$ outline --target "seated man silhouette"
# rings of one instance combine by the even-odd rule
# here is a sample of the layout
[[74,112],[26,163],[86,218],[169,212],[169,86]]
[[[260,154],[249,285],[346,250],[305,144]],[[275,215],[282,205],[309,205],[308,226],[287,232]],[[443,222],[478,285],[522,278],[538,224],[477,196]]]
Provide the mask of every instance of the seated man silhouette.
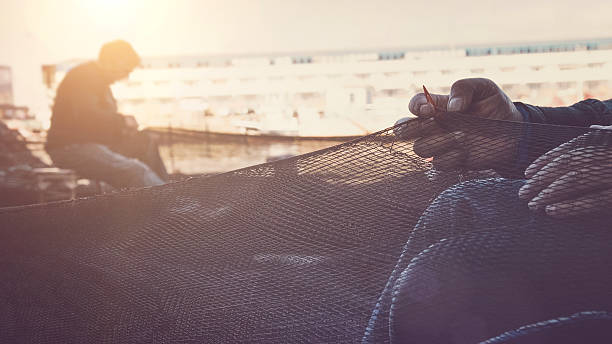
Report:
[[[428,207],[413,230],[371,316],[364,343],[388,340],[399,343],[474,343],[488,340],[492,343],[534,343],[609,342],[612,338],[612,295],[609,291],[612,239],[609,222],[612,208],[612,130],[612,101],[585,100],[567,108],[547,108],[512,102],[495,83],[487,79],[463,79],[454,84],[449,95],[432,95],[435,105],[429,104],[423,94],[413,96],[409,109],[421,119],[399,121],[405,124],[397,129],[396,134],[409,139],[418,137],[414,143],[414,153],[425,158],[433,157],[433,168],[444,171],[493,169],[507,178],[476,179],[457,184],[441,193]],[[454,116],[445,111],[455,111],[476,117],[504,120],[509,122],[475,123],[451,128],[443,124]],[[585,129],[521,124],[526,122],[600,129],[592,132]],[[455,121],[470,120],[467,116],[455,115]]]
[[131,116],[125,116],[118,113],[116,103],[110,88],[113,83],[127,77],[134,68],[140,64],[140,58],[128,42],[117,40],[102,45],[97,61],[86,62],[71,69],[66,75],[57,89],[46,146],[47,151],[57,166],[74,170],[82,177],[103,181],[117,188],[153,186],[163,184],[168,176],[155,143],[144,133],[138,131],[136,120]]

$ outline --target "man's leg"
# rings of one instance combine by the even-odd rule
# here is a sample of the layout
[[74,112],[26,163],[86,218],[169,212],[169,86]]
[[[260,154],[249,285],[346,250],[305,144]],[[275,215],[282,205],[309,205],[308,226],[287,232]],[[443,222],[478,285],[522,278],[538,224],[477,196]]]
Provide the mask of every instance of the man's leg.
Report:
[[[525,182],[520,180],[491,179],[469,181],[449,188],[437,197],[423,214],[405,246],[403,252],[384,289],[373,313],[364,339],[366,343],[390,340],[389,333],[395,336],[394,341],[408,340],[414,342],[468,342],[477,337],[484,341],[486,335],[497,335],[506,330],[529,324],[531,320],[542,321],[579,312],[599,309],[581,309],[575,304],[555,315],[553,307],[566,303],[561,296],[574,293],[573,300],[582,299],[584,307],[598,304],[608,289],[602,287],[611,282],[606,271],[612,263],[608,257],[610,234],[602,218],[589,218],[558,220],[529,210],[525,203],[518,200],[518,190]],[[580,283],[591,290],[585,294]]]
[[380,342],[380,335],[388,339],[389,327],[389,312],[392,300],[392,290],[401,274],[408,266],[414,257],[427,248],[441,240],[464,234],[511,220],[518,226],[528,223],[533,214],[529,210],[526,204],[518,199],[518,190],[525,182],[521,180],[513,180],[498,178],[481,180],[473,180],[455,185],[441,193],[424,212],[411,234],[383,290],[373,311],[363,339],[363,343],[373,343]]
[[158,145],[148,132],[137,132],[123,138],[122,142],[110,148],[114,151],[125,156],[137,159],[149,166],[162,180],[167,181],[168,179],[168,174],[164,164],[159,153]]
[[[504,342],[537,343],[609,343],[612,338],[611,326],[612,294],[609,287],[612,283],[610,245],[612,234],[607,221],[601,217],[559,220],[540,214],[534,215],[528,223],[517,226],[509,214],[505,222],[493,227],[478,228],[469,233],[443,239],[419,253],[401,274],[393,288],[389,323],[392,343],[476,343],[507,333],[516,337]],[[539,325],[551,320],[555,328]],[[541,328],[525,331],[520,329],[535,325]],[[558,326],[564,318],[568,318],[562,327]]]
[[98,144],[89,143],[87,144],[75,144],[49,151],[49,153],[53,160],[58,166],[75,170],[78,175],[86,178],[104,181],[117,188],[128,187],[139,187],[159,185],[164,184],[164,181],[157,176],[148,166],[136,159],[126,157],[122,155],[112,151],[106,146]]

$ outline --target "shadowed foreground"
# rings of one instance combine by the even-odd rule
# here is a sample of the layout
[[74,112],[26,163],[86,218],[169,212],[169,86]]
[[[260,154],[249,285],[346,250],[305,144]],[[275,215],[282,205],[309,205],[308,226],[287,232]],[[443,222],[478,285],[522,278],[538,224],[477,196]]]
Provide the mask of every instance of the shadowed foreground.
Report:
[[[371,318],[377,303],[386,302],[381,296],[403,250],[405,263],[418,255],[430,263],[417,267],[442,276],[447,298],[465,277],[460,271],[476,274],[470,283],[495,284],[487,280],[509,271],[528,269],[539,275],[540,260],[552,277],[566,273],[563,265],[547,264],[556,254],[575,263],[582,277],[609,280],[601,266],[609,266],[610,260],[595,260],[599,267],[572,260],[572,245],[556,245],[554,228],[542,228],[538,233],[549,240],[532,240],[527,232],[512,239],[546,243],[545,250],[532,252],[536,266],[518,258],[522,252],[508,252],[496,257],[495,245],[504,247],[507,237],[495,237],[496,228],[474,228],[474,233],[453,233],[451,228],[433,227],[411,233],[425,209],[443,191],[462,180],[478,180],[495,176],[494,172],[436,172],[428,162],[412,153],[412,139],[398,140],[390,129],[352,142],[309,154],[210,177],[195,178],[163,186],[82,200],[0,210],[0,268],[0,338],[4,342],[44,343],[211,342],[359,342],[369,325],[370,342],[389,342],[388,307],[383,307]],[[612,248],[606,217],[592,217],[586,230],[559,239],[599,243],[598,249]],[[495,137],[524,131],[526,124],[469,120],[451,124]],[[529,132],[541,138],[541,145],[551,148],[586,131],[574,128],[531,126]],[[520,313],[499,318],[504,322],[485,325],[477,340],[486,340],[532,323]],[[585,281],[568,279],[556,292],[536,295],[560,297],[566,289],[572,298],[550,302],[564,304],[575,313],[586,311],[608,311],[612,309],[584,309],[573,293]],[[608,290],[595,291],[603,284],[594,281],[590,301],[609,307],[612,296]],[[475,239],[461,241],[461,248],[448,251],[443,240],[459,235]],[[501,229],[520,220],[510,212],[497,217]],[[538,310],[539,322],[570,315]],[[505,309],[484,303],[488,315],[503,314]],[[394,333],[404,334],[402,318],[394,318]],[[524,298],[530,298],[530,281],[523,280]],[[457,303],[461,297],[474,297],[472,292],[457,290]],[[427,315],[426,310],[417,309],[408,319]],[[507,296],[501,294],[488,299],[493,303]],[[410,253],[403,248],[410,237]],[[474,260],[484,268],[473,270]],[[440,299],[440,306],[448,307],[447,300]],[[425,289],[436,287],[424,281]]]

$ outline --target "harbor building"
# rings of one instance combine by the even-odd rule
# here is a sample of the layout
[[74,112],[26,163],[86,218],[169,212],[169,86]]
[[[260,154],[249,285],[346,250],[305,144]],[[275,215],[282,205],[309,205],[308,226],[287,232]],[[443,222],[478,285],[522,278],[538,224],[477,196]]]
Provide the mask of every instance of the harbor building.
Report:
[[[411,97],[426,85],[431,92],[448,93],[453,82],[465,77],[483,77],[493,79],[514,100],[539,105],[557,106],[568,105],[585,98],[609,98],[612,93],[612,39],[452,47],[388,49],[374,50],[204,56],[144,57],[141,66],[132,73],[128,79],[112,86],[121,113],[135,115],[143,126],[170,127],[188,130],[235,134],[323,137],[363,135],[390,126],[397,118],[408,115],[407,105]],[[55,89],[67,71],[82,60],[43,66],[43,76],[51,105]]]
[[6,66],[0,66],[0,104],[5,105],[12,105],[13,103],[12,75],[10,67]]

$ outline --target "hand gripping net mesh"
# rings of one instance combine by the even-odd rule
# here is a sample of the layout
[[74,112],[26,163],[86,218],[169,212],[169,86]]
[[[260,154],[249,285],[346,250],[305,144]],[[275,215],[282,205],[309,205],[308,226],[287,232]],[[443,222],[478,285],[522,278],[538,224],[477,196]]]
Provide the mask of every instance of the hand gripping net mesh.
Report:
[[[336,342],[499,342],[549,333],[604,333],[612,303],[609,212],[558,220],[531,210],[516,196],[522,181],[501,178],[494,170],[440,172],[412,151],[418,135],[397,137],[407,124],[310,154],[209,177],[195,178],[169,185],[80,200],[1,210],[0,215],[0,337],[2,342],[53,343],[121,343]],[[445,131],[462,131],[468,139],[450,144],[454,148],[469,144],[485,148],[477,159],[491,158],[501,137],[519,137],[531,143],[516,146],[515,159],[507,158],[490,167],[499,171],[525,170],[516,161],[530,162],[550,149],[576,138],[575,147],[599,147],[595,154],[610,152],[610,141],[603,131],[584,136],[588,129],[479,120],[454,113],[444,124]]]

